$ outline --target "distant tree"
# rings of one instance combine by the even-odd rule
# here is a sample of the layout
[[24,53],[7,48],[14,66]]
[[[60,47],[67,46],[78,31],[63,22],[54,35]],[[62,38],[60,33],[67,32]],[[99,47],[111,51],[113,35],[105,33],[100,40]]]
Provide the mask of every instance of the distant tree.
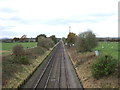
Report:
[[55,45],[57,43],[57,39],[55,35],[53,35],[49,37],[54,41]]
[[16,42],[20,40],[21,39],[15,37],[11,40]]
[[21,42],[25,42],[27,39],[27,35],[22,35],[22,36],[19,41]]
[[62,37],[63,42],[65,43],[66,42],[66,38],[64,37]]
[[46,38],[42,36],[40,37],[38,37],[38,42],[37,46],[41,46],[42,47],[48,49],[52,47],[53,47],[54,43],[53,40],[49,39],[51,38]]
[[48,37],[44,34],[41,34],[36,37],[36,42],[38,42],[38,37],[42,37],[46,38]]
[[70,45],[75,44],[76,36],[76,35],[77,34],[70,32],[67,37],[67,41],[68,45],[72,46]]
[[84,32],[78,35],[75,45],[77,51],[79,52],[92,51],[92,49],[96,47],[98,42],[94,33],[91,32],[93,31],[87,31],[85,32]]

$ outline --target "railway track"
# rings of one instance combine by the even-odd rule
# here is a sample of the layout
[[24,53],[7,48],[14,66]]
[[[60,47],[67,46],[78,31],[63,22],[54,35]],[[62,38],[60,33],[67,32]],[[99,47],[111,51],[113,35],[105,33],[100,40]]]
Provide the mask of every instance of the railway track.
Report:
[[[46,65],[43,69],[40,75],[37,80],[33,86],[34,90],[37,90],[39,88],[43,88],[45,90],[48,88],[56,88],[60,89],[63,88],[67,88],[65,89],[71,88],[70,85],[70,81],[69,79],[70,73],[68,73],[67,65],[68,61],[67,63],[65,56],[66,58],[65,53],[64,46],[62,41],[60,41],[55,50],[52,56],[51,56],[46,64]],[[75,87],[78,88],[80,87]]]
[[[56,53],[57,51],[54,54],[49,60],[40,77],[39,78],[36,84],[35,84],[34,89],[37,89],[37,88],[43,88],[46,89],[48,85],[49,79],[50,79],[50,76],[53,69],[55,63],[55,59],[54,58],[56,58],[56,54],[58,54]],[[53,57],[55,57],[53,58]],[[58,46],[59,47],[59,46]]]
[[[44,90],[47,88],[51,88],[49,87],[54,88],[52,87],[57,88],[69,88],[69,82],[67,76],[68,76],[67,73],[65,62],[66,63],[65,61],[64,54],[63,46],[61,45],[57,47],[61,48],[58,50],[60,51],[56,51],[60,53],[55,53],[49,60],[41,75],[38,80],[34,87],[34,89],[40,88],[44,88]],[[56,73],[58,73],[57,76],[53,77],[52,76]],[[52,83],[54,82],[54,86],[49,84],[52,82]],[[57,71],[58,72],[54,72],[56,71],[54,68],[58,69],[57,70]],[[55,84],[56,82],[57,84],[56,86]],[[57,64],[56,66],[54,65]],[[56,59],[57,58],[59,59]]]
[[[61,69],[60,74],[60,78],[59,76],[60,79],[60,83],[59,81],[60,86],[59,84],[60,88],[71,88],[69,87],[69,83],[68,76],[69,76],[67,72],[66,62],[65,61],[64,50],[62,50],[62,51],[61,55],[62,53],[61,60],[61,65],[60,69],[61,67],[60,71]],[[62,45],[62,49],[65,49],[63,47]]]

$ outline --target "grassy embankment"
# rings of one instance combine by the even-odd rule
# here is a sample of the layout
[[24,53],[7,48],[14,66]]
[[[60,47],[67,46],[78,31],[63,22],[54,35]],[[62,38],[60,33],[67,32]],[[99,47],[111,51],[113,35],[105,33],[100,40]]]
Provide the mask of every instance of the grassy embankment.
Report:
[[[15,60],[13,55],[6,55],[2,57],[2,73],[3,77],[2,80],[3,88],[16,88],[30,75],[35,69],[44,59],[48,54],[49,56],[49,54],[53,48],[49,49],[51,50],[46,50],[45,48],[45,53],[41,55],[33,53],[37,51],[36,50],[35,48],[31,48],[30,50],[29,48],[29,52],[32,52],[33,54],[29,56],[33,58],[30,58],[29,61],[30,63],[26,65],[14,62],[16,61],[13,60]],[[3,46],[3,49],[6,50],[11,50],[14,45],[17,45],[15,44],[11,43],[13,44],[5,44],[5,46]],[[30,43],[20,43],[25,47],[32,47],[36,46],[36,43],[31,43],[31,46]],[[7,48],[7,49],[5,48],[6,46]],[[40,51],[39,49],[38,52]]]
[[[84,88],[115,88],[119,87],[118,82],[118,80],[117,71],[111,75],[104,77],[102,77],[98,79],[93,78],[91,71],[91,66],[93,63],[97,58],[94,54],[94,52],[78,53],[76,51],[74,47],[67,49],[70,56],[74,65],[76,68],[76,69],[78,76],[80,79],[82,83]],[[108,42],[109,43],[103,42],[99,42],[99,45],[93,50],[99,50],[100,52],[100,54],[104,54],[106,53],[111,55],[115,58],[118,59],[118,55],[119,51],[118,47],[118,43]]]

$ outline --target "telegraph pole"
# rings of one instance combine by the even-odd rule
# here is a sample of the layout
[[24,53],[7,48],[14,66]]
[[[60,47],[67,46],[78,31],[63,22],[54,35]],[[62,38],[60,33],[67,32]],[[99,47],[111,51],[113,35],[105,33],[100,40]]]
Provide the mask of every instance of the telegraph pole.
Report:
[[71,31],[71,26],[69,26],[69,34]]

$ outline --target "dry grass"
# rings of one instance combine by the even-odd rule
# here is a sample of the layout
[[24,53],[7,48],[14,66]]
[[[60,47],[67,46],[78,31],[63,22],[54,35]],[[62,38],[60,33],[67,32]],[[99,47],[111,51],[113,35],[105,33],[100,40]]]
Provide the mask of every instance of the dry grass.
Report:
[[17,88],[22,82],[23,81],[32,73],[35,69],[44,59],[50,52],[52,50],[48,50],[50,51],[46,51],[42,56],[41,54],[38,58],[37,56],[37,59],[32,59],[30,60],[30,64],[26,65],[15,63],[10,62],[12,61],[12,57],[11,60],[10,57],[6,57],[8,58],[10,58],[8,59],[3,60],[3,66],[5,61],[5,66],[3,68],[4,71],[3,76],[3,81],[2,79],[3,88]]
[[92,59],[88,61],[81,65],[80,64],[78,68],[77,66],[77,70],[80,80],[81,78],[81,82],[82,82],[84,87],[87,88],[117,88],[118,86],[118,80],[117,76],[113,75],[107,76],[109,77],[105,77],[98,79],[98,80],[92,77],[91,70],[91,64],[95,61]]
[[71,58],[74,65],[75,65],[77,73],[82,83],[84,88],[117,88],[119,87],[118,82],[118,80],[117,73],[115,73],[106,77],[101,78],[97,80],[98,79],[93,78],[91,72],[91,66],[94,61],[96,58],[97,57],[95,57],[93,52],[83,53],[77,53],[74,48],[70,48],[69,47],[68,52]]

